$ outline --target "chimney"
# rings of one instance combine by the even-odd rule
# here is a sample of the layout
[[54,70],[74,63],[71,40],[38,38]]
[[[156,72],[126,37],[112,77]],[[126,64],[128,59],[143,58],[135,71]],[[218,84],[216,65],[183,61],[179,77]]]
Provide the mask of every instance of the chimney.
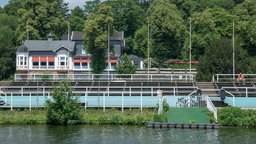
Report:
[[53,37],[51,33],[49,33],[48,37],[48,41],[52,41],[53,39]]

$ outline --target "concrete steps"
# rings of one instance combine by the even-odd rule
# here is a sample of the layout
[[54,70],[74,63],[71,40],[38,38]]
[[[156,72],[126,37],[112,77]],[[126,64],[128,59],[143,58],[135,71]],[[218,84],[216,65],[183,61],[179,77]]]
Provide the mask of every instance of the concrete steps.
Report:
[[203,95],[213,96],[217,96],[219,93],[219,89],[216,89],[215,85],[213,84],[215,83],[209,82],[196,82],[195,85],[196,86],[200,89],[201,89]]

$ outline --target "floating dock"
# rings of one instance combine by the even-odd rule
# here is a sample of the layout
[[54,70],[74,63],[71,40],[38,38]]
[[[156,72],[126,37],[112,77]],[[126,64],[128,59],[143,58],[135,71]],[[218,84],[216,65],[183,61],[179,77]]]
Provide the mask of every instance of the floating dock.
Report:
[[176,123],[160,122],[147,122],[147,127],[150,128],[177,128],[192,129],[218,129],[220,128],[220,124],[186,124]]

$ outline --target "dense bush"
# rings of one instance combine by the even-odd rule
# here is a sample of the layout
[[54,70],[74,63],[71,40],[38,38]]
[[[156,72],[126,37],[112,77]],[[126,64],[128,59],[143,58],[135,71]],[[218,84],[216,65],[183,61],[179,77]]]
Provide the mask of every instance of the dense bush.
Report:
[[69,82],[67,81],[63,81],[59,83],[59,86],[55,86],[51,94],[53,99],[50,99],[46,101],[47,119],[47,123],[52,124],[57,124],[66,125],[82,123],[82,116],[80,107],[79,102],[79,97],[77,97],[73,96],[71,87]]
[[256,127],[256,111],[254,110],[242,110],[241,108],[235,107],[225,107],[227,108],[223,108],[219,110],[218,111],[218,121],[221,125],[226,126],[231,126],[248,127]]

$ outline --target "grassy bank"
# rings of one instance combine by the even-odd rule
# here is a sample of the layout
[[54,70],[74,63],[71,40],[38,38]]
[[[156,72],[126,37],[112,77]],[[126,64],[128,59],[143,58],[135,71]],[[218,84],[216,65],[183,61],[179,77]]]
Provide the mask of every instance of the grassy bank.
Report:
[[[141,109],[125,109],[123,114],[121,110],[117,109],[106,109],[106,111],[95,109],[86,109],[88,110],[83,110],[83,122],[86,124],[122,124],[139,125],[143,125],[148,121],[153,121],[154,116],[156,113],[156,111],[152,109],[143,109],[142,114],[140,110]],[[31,110],[33,111],[25,110],[0,110],[0,124],[46,124],[46,112],[43,108],[39,110]]]

